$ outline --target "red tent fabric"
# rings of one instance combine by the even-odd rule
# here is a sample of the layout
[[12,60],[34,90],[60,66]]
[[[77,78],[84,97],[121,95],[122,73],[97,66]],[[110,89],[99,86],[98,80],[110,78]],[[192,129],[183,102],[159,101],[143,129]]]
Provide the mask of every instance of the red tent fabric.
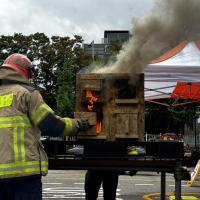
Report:
[[175,47],[164,54],[162,55],[158,58],[152,61],[151,64],[159,63],[164,61],[168,59],[169,59],[177,54],[182,51],[182,49],[186,46],[188,42],[185,41],[181,43]]
[[172,94],[172,98],[177,98],[177,95],[179,98],[186,99],[200,100],[200,82],[193,83],[179,82],[178,82],[176,87],[173,91]]

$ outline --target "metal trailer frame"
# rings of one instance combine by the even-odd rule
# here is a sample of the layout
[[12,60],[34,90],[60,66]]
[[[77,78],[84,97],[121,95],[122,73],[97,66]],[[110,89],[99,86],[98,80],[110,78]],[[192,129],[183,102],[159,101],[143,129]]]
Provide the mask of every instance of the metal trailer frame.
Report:
[[[175,181],[175,200],[181,200],[181,180],[185,180],[185,177],[189,178],[189,172],[182,166],[183,150],[183,142],[174,142],[169,141],[163,142],[150,142],[124,141],[101,141],[97,140],[89,141],[51,141],[46,141],[42,141],[49,158],[49,169],[64,170],[68,169],[72,170],[86,170],[90,169],[95,170],[108,170],[121,172],[128,171],[140,171],[159,172],[161,173],[160,192],[160,199],[165,200],[166,190],[166,173],[173,173]],[[145,155],[128,156],[124,149],[131,145],[134,146],[140,146],[144,147],[146,151]],[[66,147],[69,145],[81,145],[84,147],[84,151],[82,155],[78,155],[74,156],[66,154]]]

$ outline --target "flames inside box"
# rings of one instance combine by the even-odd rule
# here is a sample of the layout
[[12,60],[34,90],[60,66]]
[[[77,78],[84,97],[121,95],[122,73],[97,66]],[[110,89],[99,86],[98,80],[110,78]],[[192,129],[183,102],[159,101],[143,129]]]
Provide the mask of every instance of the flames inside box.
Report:
[[88,119],[90,124],[94,126],[86,132],[81,133],[79,137],[86,138],[93,138],[97,139],[100,138],[110,140],[114,140],[118,138],[133,138],[143,140],[144,132],[144,83],[143,74],[138,75],[137,81],[131,81],[130,76],[124,73],[116,74],[107,73],[103,74],[97,73],[81,73],[77,74],[76,81],[76,108],[75,117]]

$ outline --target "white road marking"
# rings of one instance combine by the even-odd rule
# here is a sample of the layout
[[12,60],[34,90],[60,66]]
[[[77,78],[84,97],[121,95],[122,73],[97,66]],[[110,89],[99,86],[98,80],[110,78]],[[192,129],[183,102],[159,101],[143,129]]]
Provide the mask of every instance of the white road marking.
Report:
[[135,186],[153,186],[155,184],[135,184]]
[[[189,187],[186,185],[181,185],[181,187]],[[175,185],[169,185],[169,187],[175,187]]]
[[42,184],[46,185],[61,185],[63,183],[58,183],[47,182]]
[[67,188],[63,187],[59,187],[55,188],[47,188],[43,189],[43,193],[70,193],[79,192],[83,192],[84,194],[84,189],[82,188],[69,188],[65,187]]
[[58,198],[67,199],[85,199],[85,197],[75,197],[71,196],[69,197],[61,195],[63,196],[58,195],[60,196],[54,195],[56,196],[47,197],[43,197],[43,199],[60,199]]
[[[65,199],[85,199],[85,197],[74,197],[60,196],[59,197],[57,196],[52,197],[54,196],[50,197],[43,197],[43,199],[56,199],[60,198]],[[116,198],[116,200],[124,200],[121,198]],[[103,197],[98,198],[100,197],[97,198],[100,200],[100,199],[103,200]]]
[[[83,186],[82,188],[83,183],[74,183],[74,188],[73,186],[69,187],[56,187],[58,186],[53,187],[49,187],[43,188],[43,199],[85,199],[85,191]],[[103,200],[103,191],[102,186],[99,191],[98,198],[99,200]],[[116,200],[124,200],[121,198],[119,198],[120,194],[120,189],[117,189],[117,191],[116,196],[117,196]],[[48,185],[48,183],[45,184]],[[59,185],[58,183],[57,185]]]

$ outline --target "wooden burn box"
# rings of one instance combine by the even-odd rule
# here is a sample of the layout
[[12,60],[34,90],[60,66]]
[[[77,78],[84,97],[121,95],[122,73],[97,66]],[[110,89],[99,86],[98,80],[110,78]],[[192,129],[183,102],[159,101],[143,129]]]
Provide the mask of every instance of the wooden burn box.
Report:
[[130,138],[139,140],[143,142],[144,136],[144,77],[142,73],[136,77],[136,81],[131,80],[129,75],[124,73],[81,73],[77,74],[76,81],[76,108],[75,117],[80,118],[84,118],[89,120],[90,124],[94,126],[86,132],[80,133],[79,138],[86,138],[105,139],[111,141],[121,138]]

